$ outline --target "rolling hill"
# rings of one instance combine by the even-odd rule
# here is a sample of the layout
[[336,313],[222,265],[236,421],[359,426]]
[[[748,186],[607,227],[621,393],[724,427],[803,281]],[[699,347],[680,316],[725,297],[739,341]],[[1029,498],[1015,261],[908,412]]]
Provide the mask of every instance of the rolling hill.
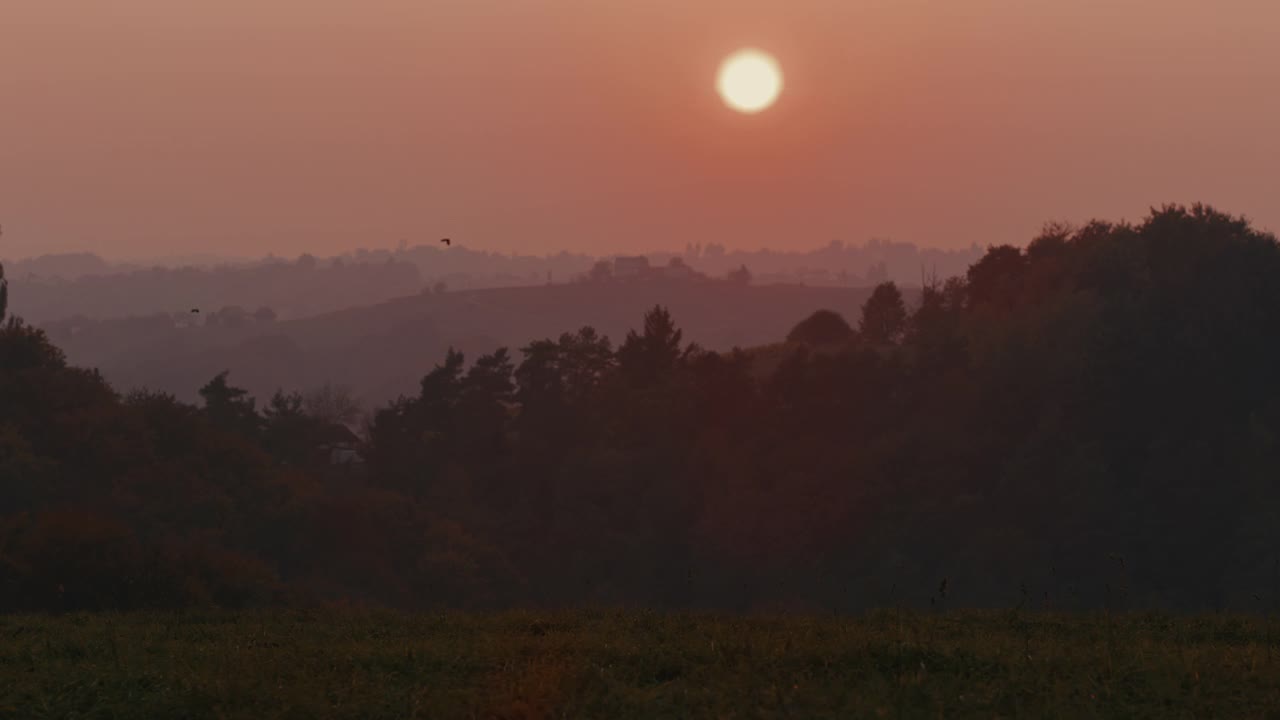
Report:
[[230,370],[232,382],[265,399],[277,388],[303,389],[327,382],[346,385],[369,404],[379,404],[416,389],[418,381],[452,345],[472,357],[505,346],[515,350],[534,340],[591,325],[617,342],[640,323],[644,312],[656,304],[666,305],[685,332],[685,338],[713,351],[778,342],[796,322],[822,307],[856,318],[870,291],[863,288],[808,287],[797,285],[739,286],[727,282],[654,280],[628,283],[582,283],[423,294],[296,320],[228,326],[175,326],[167,316],[46,325],[73,364],[98,368],[121,392],[142,385],[192,400],[201,386],[221,370]]

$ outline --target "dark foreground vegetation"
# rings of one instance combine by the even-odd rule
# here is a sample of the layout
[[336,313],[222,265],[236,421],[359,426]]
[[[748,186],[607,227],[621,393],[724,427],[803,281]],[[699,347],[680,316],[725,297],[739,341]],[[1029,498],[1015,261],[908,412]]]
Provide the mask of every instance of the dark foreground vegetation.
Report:
[[1136,225],[1095,223],[1079,228],[1050,228],[1026,248],[994,247],[962,277],[930,285],[910,308],[891,282],[877,287],[857,318],[809,317],[776,346],[716,354],[691,345],[662,307],[618,343],[587,328],[468,360],[452,351],[422,378],[420,391],[375,411],[360,449],[364,466],[334,465],[325,448],[341,437],[345,409],[283,392],[258,406],[223,375],[208,383],[197,406],[154,392],[117,393],[96,372],[71,367],[43,333],[15,320],[0,330],[0,612],[305,605],[336,599],[399,608],[547,608],[596,604],[678,608],[841,610],[878,606],[1266,610],[1280,591],[1280,250],[1274,237],[1207,208],[1169,207]]
[[1280,705],[1280,652],[1265,621],[1216,616],[1173,618],[1155,615],[1087,616],[1011,612],[924,614],[880,612],[862,619],[768,615],[750,616],[594,611],[484,615],[408,615],[351,611],[111,614],[0,618],[0,718],[287,718],[661,718],[1127,718],[1269,718]]

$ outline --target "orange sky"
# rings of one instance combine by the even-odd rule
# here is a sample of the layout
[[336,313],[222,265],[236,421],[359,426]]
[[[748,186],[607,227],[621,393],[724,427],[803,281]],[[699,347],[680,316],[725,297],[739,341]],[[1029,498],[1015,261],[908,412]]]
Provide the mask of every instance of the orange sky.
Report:
[[[873,236],[940,246],[1026,241],[1047,219],[1136,218],[1152,203],[1204,200],[1280,231],[1280,2],[1262,0],[814,0],[713,2],[703,0],[3,0],[0,29],[0,257],[88,249],[113,257],[199,253],[330,252],[452,236],[472,247],[536,253],[564,249],[603,253],[714,241],[737,247],[809,248],[837,238],[856,243]],[[745,44],[771,50],[782,64],[788,83],[778,106],[756,116],[734,115],[713,92],[719,59]]]

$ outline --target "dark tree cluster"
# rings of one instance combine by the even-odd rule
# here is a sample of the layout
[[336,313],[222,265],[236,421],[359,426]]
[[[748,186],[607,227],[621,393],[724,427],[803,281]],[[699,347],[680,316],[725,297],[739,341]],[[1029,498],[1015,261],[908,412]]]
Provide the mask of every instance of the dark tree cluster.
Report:
[[200,408],[146,391],[120,397],[93,372],[70,368],[40,332],[12,319],[0,334],[0,604],[6,609],[60,609],[209,603],[235,605],[346,600],[404,607],[562,606],[589,603],[672,607],[848,609],[888,605],[1217,608],[1249,609],[1276,599],[1280,559],[1280,333],[1280,249],[1274,237],[1206,207],[1169,206],[1136,223],[1049,227],[1026,248],[992,247],[965,275],[927,286],[911,308],[891,282],[876,287],[855,327],[835,313],[820,312],[798,324],[771,367],[758,349],[714,354],[688,342],[667,310],[657,306],[617,345],[590,327],[468,360],[453,350],[421,380],[420,391],[375,411],[364,430],[362,470],[345,469],[316,453],[353,414],[342,402],[278,393],[262,411],[223,374],[203,388]]

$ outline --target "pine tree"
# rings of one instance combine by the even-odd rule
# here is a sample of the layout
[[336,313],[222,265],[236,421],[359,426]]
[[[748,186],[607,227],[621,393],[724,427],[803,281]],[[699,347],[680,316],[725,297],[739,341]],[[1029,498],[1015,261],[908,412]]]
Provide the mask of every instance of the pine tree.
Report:
[[865,340],[875,343],[889,343],[896,342],[905,330],[907,319],[907,314],[902,294],[894,283],[890,281],[877,285],[868,301],[864,303],[859,331]]

